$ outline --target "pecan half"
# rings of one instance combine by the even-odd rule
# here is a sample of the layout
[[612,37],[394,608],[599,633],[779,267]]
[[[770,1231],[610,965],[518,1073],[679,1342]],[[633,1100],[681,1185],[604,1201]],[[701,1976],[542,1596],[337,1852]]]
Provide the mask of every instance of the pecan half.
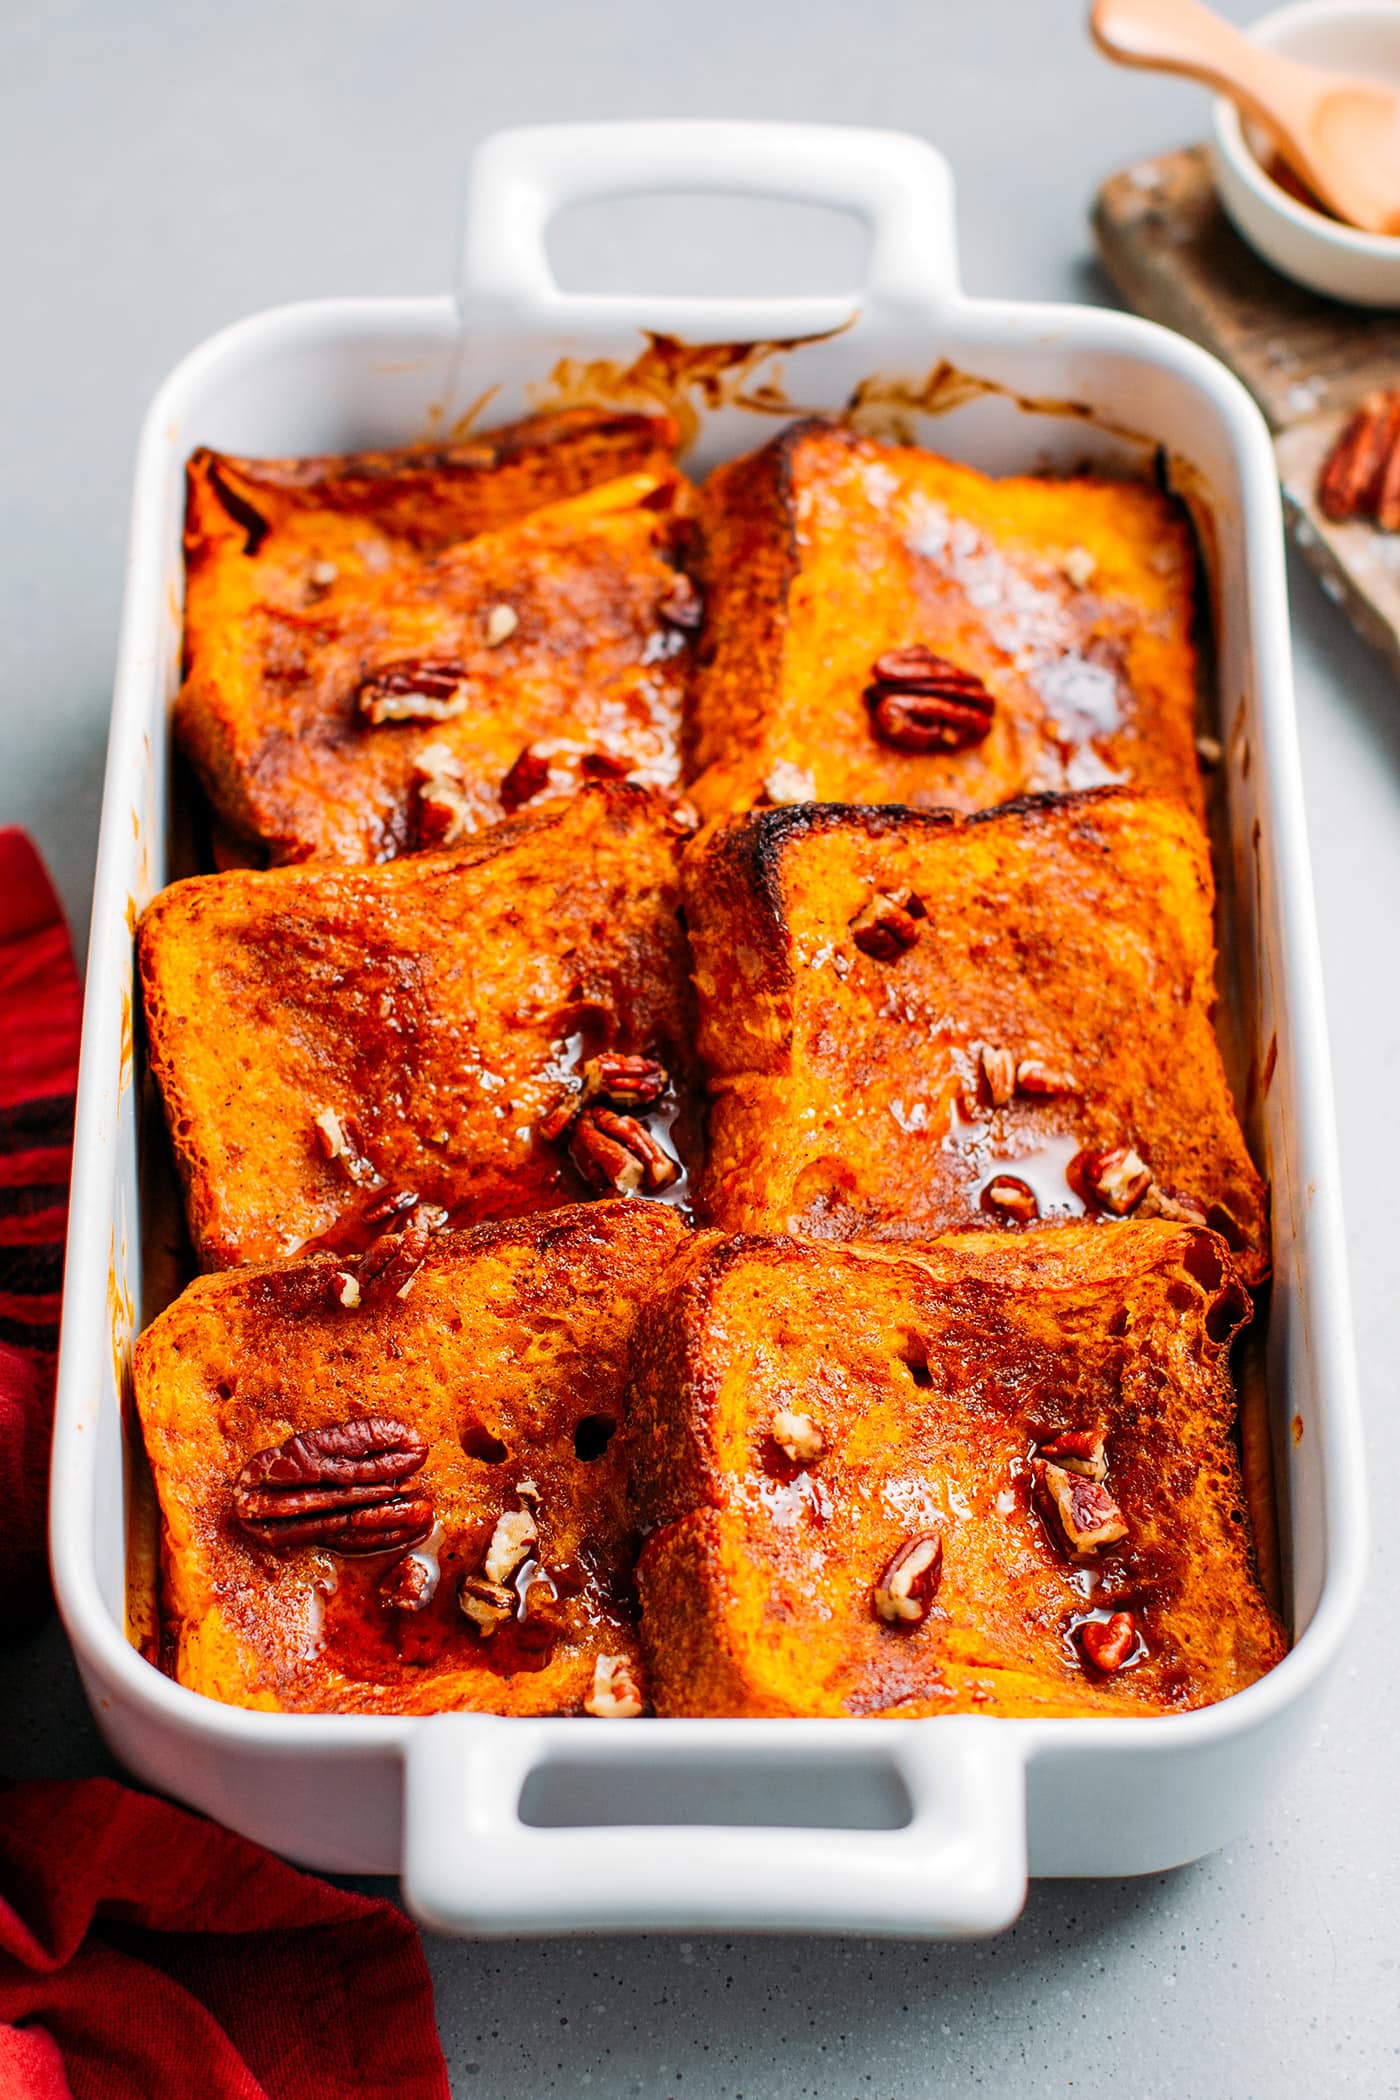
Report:
[[820,1458],[826,1448],[824,1436],[809,1414],[778,1409],[771,1417],[769,1429],[774,1441],[790,1461],[796,1464],[809,1464]]
[[428,1446],[421,1434],[391,1417],[367,1416],[304,1431],[248,1458],[233,1483],[233,1520],[258,1545],[279,1552],[320,1545],[345,1555],[402,1550],[427,1535],[434,1521],[431,1503],[423,1495],[405,1491],[404,1483],[423,1466]]
[[1376,391],[1365,398],[1340,435],[1323,466],[1318,483],[1318,504],[1324,515],[1337,523],[1360,517],[1371,517],[1384,531],[1400,530],[1400,389]]
[[876,961],[892,962],[914,945],[919,936],[918,917],[900,897],[877,891],[851,922],[852,937],[857,948]]
[[665,1090],[669,1076],[666,1068],[655,1058],[604,1053],[585,1061],[582,1067],[584,1100],[601,1097],[616,1107],[627,1109],[652,1105]]
[[362,1298],[381,1303],[393,1298],[406,1299],[426,1256],[431,1234],[428,1226],[415,1221],[399,1232],[384,1235],[359,1259],[358,1278]]
[[680,1164],[637,1119],[597,1106],[585,1109],[575,1124],[569,1147],[569,1157],[584,1180],[597,1189],[610,1188],[622,1196],[644,1189],[656,1192],[673,1184],[680,1176]]
[[601,1655],[596,1656],[592,1685],[583,1702],[584,1711],[594,1717],[620,1719],[640,1717],[644,1709],[644,1701],[630,1665],[625,1657]]
[[942,1574],[943,1544],[941,1534],[925,1533],[912,1536],[902,1544],[886,1565],[875,1586],[872,1601],[877,1615],[887,1623],[894,1625],[918,1625],[927,1618],[938,1589]]
[[1118,1611],[1102,1621],[1088,1620],[1078,1628],[1078,1639],[1086,1656],[1095,1669],[1105,1674],[1111,1674],[1121,1669],[1134,1653],[1138,1644],[1138,1630],[1132,1612]]
[[1151,1186],[1153,1178],[1151,1171],[1132,1147],[1120,1146],[1110,1150],[1081,1152],[1072,1164],[1072,1171],[1077,1173],[1091,1199],[1101,1208],[1117,1216],[1124,1216],[1138,1204]]
[[979,677],[918,644],[884,653],[872,666],[872,682],[864,692],[876,738],[894,749],[912,753],[961,750],[982,741],[992,729],[996,701]]
[[406,659],[378,667],[360,682],[356,705],[363,718],[371,724],[441,722],[463,714],[468,704],[468,682],[463,665],[447,659]]
[[1038,1200],[1032,1188],[1024,1181],[1015,1176],[997,1175],[985,1185],[980,1195],[980,1204],[983,1211],[1002,1219],[1010,1219],[1023,1224],[1029,1224],[1039,1217]]
[[1125,1519],[1104,1485],[1040,1458],[1032,1461],[1032,1471],[1043,1508],[1054,1520],[1065,1542],[1074,1553],[1084,1555],[1124,1538],[1129,1530]]
[[1102,1482],[1107,1476],[1106,1445],[1106,1429],[1100,1424],[1091,1429],[1061,1431],[1038,1446],[1038,1456],[1068,1472],[1076,1474],[1095,1482]]
[[511,814],[536,797],[549,784],[551,770],[548,759],[531,746],[525,746],[500,783],[499,796],[503,808]]

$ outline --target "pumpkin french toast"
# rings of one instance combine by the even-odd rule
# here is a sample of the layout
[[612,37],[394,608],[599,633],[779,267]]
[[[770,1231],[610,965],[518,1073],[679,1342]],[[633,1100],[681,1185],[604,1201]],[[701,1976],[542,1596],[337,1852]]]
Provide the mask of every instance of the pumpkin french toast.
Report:
[[460,848],[362,869],[316,866],[198,876],[165,889],[143,915],[137,943],[151,1066],[164,1102],[196,1253],[205,1268],[290,1256],[305,1246],[362,1247],[387,1227],[433,1228],[551,1208],[601,1191],[682,1199],[693,1142],[689,1113],[692,1033],[684,936],[677,916],[680,835],[667,808],[640,787],[607,781],[495,827]]
[[970,1226],[1011,1232],[1082,1216],[1110,1225],[1131,1214],[1205,1223],[1225,1234],[1251,1282],[1267,1270],[1267,1196],[1237,1123],[1213,1029],[1212,880],[1204,832],[1180,801],[1110,789],[1033,800],[976,815],[838,806],[757,811],[704,835],[687,856],[682,878],[700,1008],[699,1047],[712,1097],[700,1213],[723,1230],[782,1230],[825,1238],[921,1239]]
[[917,447],[879,444],[839,425],[807,420],[790,426],[760,450],[718,468],[703,485],[700,507],[706,611],[689,737],[693,800],[707,818],[765,803],[856,802],[977,810],[1024,795],[1123,782],[1175,795],[1199,812],[1202,797],[1194,738],[1193,554],[1180,512],[1158,490],[1134,481],[990,476]]
[[530,422],[458,448],[327,461],[249,462],[198,453],[188,469],[186,679],[176,705],[176,731],[213,804],[224,862],[260,865],[323,859],[356,864],[451,843],[535,799],[600,773],[669,788],[678,780],[681,682],[699,600],[676,562],[690,493],[671,462],[675,434],[667,419],[582,412]]
[[1209,1231],[1154,1221],[1106,1235],[1081,1225],[1023,1238],[956,1235],[909,1249],[826,1246],[783,1238],[698,1239],[671,1265],[663,1303],[642,1329],[630,1427],[634,1505],[647,1535],[638,1570],[643,1642],[657,1712],[672,1715],[918,1716],[961,1711],[1032,1715],[1161,1713],[1208,1704],[1248,1685],[1282,1657],[1286,1639],[1255,1578],[1232,1426],[1228,1342],[1250,1307],[1223,1242]]
[[671,1210],[612,1202],[435,1238],[420,1255],[322,1257],[195,1280],[138,1340],[134,1391],[163,1516],[162,1611],[167,1665],[181,1684],[237,1705],[311,1712],[641,1712],[642,1694],[630,1584],[634,1546],[620,1430],[634,1324],[683,1228]]

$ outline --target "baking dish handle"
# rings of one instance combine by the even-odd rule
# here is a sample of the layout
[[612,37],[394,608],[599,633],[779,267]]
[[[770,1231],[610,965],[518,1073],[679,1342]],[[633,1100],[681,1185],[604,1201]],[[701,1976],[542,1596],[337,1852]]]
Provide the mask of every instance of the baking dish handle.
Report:
[[812,1931],[956,1939],[995,1932],[1018,1916],[1026,1888],[1025,1775],[1019,1731],[991,1718],[953,1716],[927,1721],[580,1721],[449,1715],[418,1723],[407,1750],[402,1889],[408,1907],[426,1927],[473,1936],[648,1930]]
[[[702,193],[757,196],[846,210],[862,220],[870,235],[870,254],[862,310],[937,312],[959,297],[951,174],[945,159],[930,143],[911,135],[858,128],[729,121],[664,121],[541,126],[502,131],[485,140],[473,156],[467,190],[461,302],[469,323],[493,312],[570,315],[610,303],[561,292],[550,268],[544,240],[550,222],[564,207],[585,201],[649,193]],[[831,325],[833,306],[849,308],[849,300],[705,300],[706,313],[722,315],[725,326],[770,333],[777,311],[788,334]]]

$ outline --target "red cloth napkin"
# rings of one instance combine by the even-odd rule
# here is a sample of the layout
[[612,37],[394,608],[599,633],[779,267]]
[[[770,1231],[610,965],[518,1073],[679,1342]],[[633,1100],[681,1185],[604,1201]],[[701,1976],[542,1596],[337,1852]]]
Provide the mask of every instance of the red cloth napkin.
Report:
[[326,1885],[193,1814],[104,1780],[23,1783],[0,1793],[0,2023],[0,2094],[7,2100],[451,2100],[435,2029],[430,1981],[414,1927],[393,1905]]
[[[0,2100],[352,2100],[450,2100],[434,2023],[430,1982],[414,1927],[394,1906],[324,1885],[199,1817],[106,1780],[28,1783],[0,1790]],[[80,991],[60,907],[33,848],[19,831],[0,831],[0,1492],[0,1638],[33,1621],[45,1600],[45,1506],[80,1013]]]
[[0,830],[0,1478],[5,1494],[5,1522],[0,1527],[0,1642],[30,1632],[46,1601],[45,1507],[81,1003],[79,984],[61,908],[33,847],[20,831]]

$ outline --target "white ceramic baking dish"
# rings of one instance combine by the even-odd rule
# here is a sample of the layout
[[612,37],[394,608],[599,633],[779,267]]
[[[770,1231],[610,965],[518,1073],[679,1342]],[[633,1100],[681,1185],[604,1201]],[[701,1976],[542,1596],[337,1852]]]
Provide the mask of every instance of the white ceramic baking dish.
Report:
[[[950,176],[938,153],[912,138],[854,130],[706,123],[557,128],[502,134],[479,150],[472,170],[459,297],[324,302],[265,313],[215,336],[178,367],[151,409],[140,451],[88,973],[53,1477],[52,1552],[60,1607],[103,1735],[136,1775],[304,1863],[328,1869],[401,1873],[408,1903],[424,1921],[461,1933],[717,1927],[951,1936],[997,1930],[1015,1917],[1033,1875],[1122,1875],[1164,1869],[1215,1848],[1258,1814],[1308,1729],[1358,1596],[1364,1547],[1361,1468],[1326,1044],[1296,747],[1278,492],[1264,423],[1236,380],[1188,341],[1116,312],[968,300],[957,286]],[[693,390],[699,469],[768,435],[775,401],[836,410],[873,374],[891,382],[864,395],[930,408],[913,426],[942,450],[994,469],[1164,454],[1197,515],[1212,572],[1229,831],[1222,857],[1244,1050],[1273,1080],[1256,1091],[1256,1140],[1272,1183],[1276,1242],[1266,1364],[1294,1649],[1267,1679],[1213,1709],[1164,1720],[709,1722],[290,1716],[228,1709],[175,1685],[140,1657],[125,1633],[124,1385],[133,1325],[155,1310],[152,1261],[145,1259],[132,1022],[133,915],[168,877],[168,721],[180,658],[182,466],[194,445],[285,455],[408,441],[448,429],[488,394],[487,422],[589,384],[610,386],[645,346],[643,330],[695,344],[801,342]],[[858,296],[772,302],[565,296],[551,279],[543,235],[563,204],[640,191],[745,193],[847,208],[870,232],[868,280]]]

